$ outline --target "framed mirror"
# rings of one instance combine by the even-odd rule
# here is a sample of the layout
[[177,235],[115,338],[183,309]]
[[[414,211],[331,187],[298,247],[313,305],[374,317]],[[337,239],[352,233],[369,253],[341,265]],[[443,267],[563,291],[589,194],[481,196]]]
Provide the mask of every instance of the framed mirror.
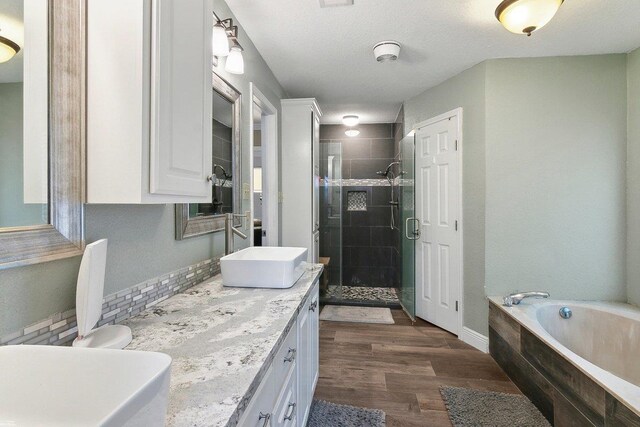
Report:
[[176,204],[176,239],[179,240],[224,230],[226,213],[237,213],[241,211],[241,136],[240,132],[241,98],[241,93],[214,72],[212,78],[214,91],[212,100],[213,106],[212,169],[210,177],[212,188],[212,199],[210,203]]
[[85,164],[84,106],[85,102],[85,42],[84,0],[60,0],[53,2],[45,0],[3,0],[0,4],[0,250],[0,269],[48,261],[80,255],[84,247],[83,213]]

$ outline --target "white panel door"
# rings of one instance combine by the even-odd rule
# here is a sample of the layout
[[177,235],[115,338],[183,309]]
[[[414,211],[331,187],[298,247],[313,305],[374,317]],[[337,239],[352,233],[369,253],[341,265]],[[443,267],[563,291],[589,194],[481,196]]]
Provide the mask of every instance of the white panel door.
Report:
[[459,157],[457,148],[459,116],[455,115],[419,129],[416,135],[416,213],[420,226],[420,236],[416,246],[416,315],[436,325],[458,335],[458,321],[457,304],[461,287],[460,266],[459,220],[458,216],[460,204],[459,183]]
[[210,42],[212,23],[212,12],[209,0],[154,0],[152,4],[151,93],[151,130],[150,193],[159,194],[211,197],[212,188],[207,179],[212,170],[212,95]]

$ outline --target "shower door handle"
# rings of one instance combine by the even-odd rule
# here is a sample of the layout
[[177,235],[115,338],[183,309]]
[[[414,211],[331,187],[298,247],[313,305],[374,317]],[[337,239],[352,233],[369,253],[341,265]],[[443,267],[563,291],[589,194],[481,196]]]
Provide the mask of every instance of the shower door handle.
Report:
[[[416,218],[411,217],[406,219],[405,224],[405,234],[407,239],[410,240],[418,240],[420,236],[419,220]],[[416,222],[418,223],[418,227],[414,228],[411,232],[411,236],[409,230],[409,224],[411,221]]]

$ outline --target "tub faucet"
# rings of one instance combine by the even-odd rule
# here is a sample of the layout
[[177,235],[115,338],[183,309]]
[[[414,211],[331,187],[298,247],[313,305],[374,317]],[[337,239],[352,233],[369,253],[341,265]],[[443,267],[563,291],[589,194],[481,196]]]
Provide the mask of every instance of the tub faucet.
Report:
[[519,305],[523,299],[528,298],[547,298],[551,295],[547,292],[531,291],[533,292],[528,292],[514,293],[504,297],[503,300],[503,305],[509,307],[515,305]]
[[237,228],[233,225],[235,217],[243,218],[243,227],[245,220],[249,219],[250,215],[250,212],[246,212],[245,214],[241,214],[227,213],[225,216],[225,255],[228,255],[234,252],[234,234],[237,235],[243,239],[247,239],[249,237]]

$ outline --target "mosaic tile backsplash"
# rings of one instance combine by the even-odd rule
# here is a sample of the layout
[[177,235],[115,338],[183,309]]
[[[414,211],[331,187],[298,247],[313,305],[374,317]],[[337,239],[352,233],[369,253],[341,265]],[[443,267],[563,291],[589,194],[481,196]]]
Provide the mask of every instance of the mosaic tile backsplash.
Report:
[[[149,280],[107,296],[103,299],[102,314],[97,326],[122,323],[126,319],[130,318],[168,298],[210,278],[220,272],[220,266],[219,257],[202,261],[195,264]],[[20,330],[0,338],[0,345],[29,344],[40,344],[63,345],[67,344],[74,340],[77,335],[77,325],[75,308],[52,315],[46,319],[28,326]]]

